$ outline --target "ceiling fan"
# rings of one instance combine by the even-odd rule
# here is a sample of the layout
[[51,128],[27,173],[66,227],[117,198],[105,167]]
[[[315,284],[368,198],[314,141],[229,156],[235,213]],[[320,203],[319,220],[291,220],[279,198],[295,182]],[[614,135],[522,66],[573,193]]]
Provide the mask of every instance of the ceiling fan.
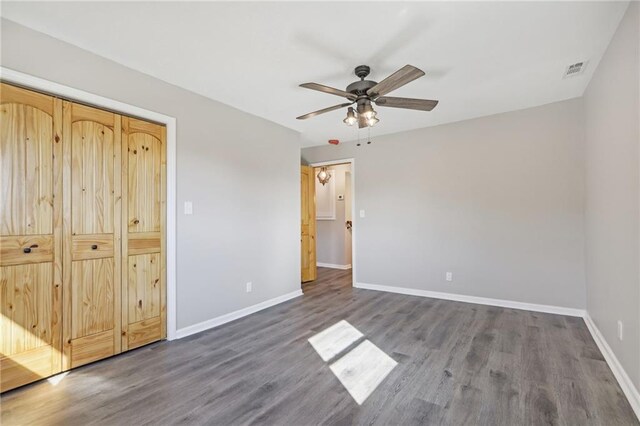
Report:
[[[304,83],[299,86],[343,97],[350,101],[326,108],[297,117],[300,121],[328,112],[343,108],[348,107],[347,117],[342,121],[350,127],[357,122],[359,128],[375,125],[379,120],[376,111],[372,108],[372,103],[382,107],[388,107],[430,111],[438,104],[438,100],[429,100],[383,96],[426,74],[422,70],[410,65],[406,65],[380,82],[365,80],[370,72],[370,67],[366,65],[360,65],[355,68],[355,74],[361,80],[352,83],[342,90],[316,83]],[[356,110],[352,105],[356,103]]]

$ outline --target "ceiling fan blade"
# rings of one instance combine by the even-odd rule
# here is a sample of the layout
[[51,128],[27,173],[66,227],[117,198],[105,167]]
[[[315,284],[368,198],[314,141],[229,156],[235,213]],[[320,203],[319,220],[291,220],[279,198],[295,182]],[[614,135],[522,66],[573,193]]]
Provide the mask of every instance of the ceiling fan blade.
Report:
[[367,90],[367,94],[372,97],[382,96],[426,74],[423,71],[410,65],[406,65],[402,68]]
[[388,107],[410,109],[426,111],[431,111],[438,104],[438,100],[429,100],[408,98],[392,97],[378,97],[375,101],[376,105],[384,107]]
[[345,107],[349,106],[353,104],[353,102],[348,102],[350,103],[345,103],[333,106],[316,111],[297,117],[298,120],[304,120],[321,114],[339,109]]
[[339,96],[344,97],[351,100],[355,100],[357,97],[356,95],[345,91],[324,85],[316,83],[305,83],[300,85],[300,87],[306,88],[314,90]]

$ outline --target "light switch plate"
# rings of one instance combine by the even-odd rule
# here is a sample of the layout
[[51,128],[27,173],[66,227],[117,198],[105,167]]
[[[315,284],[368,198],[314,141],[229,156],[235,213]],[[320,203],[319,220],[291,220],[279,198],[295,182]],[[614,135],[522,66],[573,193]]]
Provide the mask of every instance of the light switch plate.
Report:
[[359,214],[360,218],[364,218],[365,216],[365,210],[361,209],[359,212]]
[[188,201],[187,200],[184,204],[184,214],[187,215],[192,215],[193,213],[193,207],[192,202]]
[[623,322],[620,320],[618,320],[617,323],[617,328],[618,338],[621,342],[622,341],[624,337],[624,333]]

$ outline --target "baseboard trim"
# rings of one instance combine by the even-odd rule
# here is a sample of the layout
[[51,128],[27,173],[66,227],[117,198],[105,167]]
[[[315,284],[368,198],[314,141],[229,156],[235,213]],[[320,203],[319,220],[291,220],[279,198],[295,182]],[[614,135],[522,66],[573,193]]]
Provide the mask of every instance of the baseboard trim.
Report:
[[600,331],[591,317],[587,312],[584,317],[585,322],[593,338],[604,357],[633,409],[638,419],[640,419],[640,393],[618,360],[613,351]]
[[347,270],[352,268],[352,264],[341,265],[337,264],[325,263],[318,262],[315,264],[319,267],[331,268],[334,269]]
[[192,325],[176,330],[176,338],[178,339],[192,335],[206,330],[211,329],[235,320],[249,315],[303,295],[302,290],[297,290],[268,300],[221,316]]
[[356,288],[402,294],[416,296],[440,299],[462,302],[494,306],[517,309],[578,317],[584,317],[586,311],[581,309],[528,303],[506,300],[464,295],[458,294],[415,289],[363,283],[356,283],[354,287]]

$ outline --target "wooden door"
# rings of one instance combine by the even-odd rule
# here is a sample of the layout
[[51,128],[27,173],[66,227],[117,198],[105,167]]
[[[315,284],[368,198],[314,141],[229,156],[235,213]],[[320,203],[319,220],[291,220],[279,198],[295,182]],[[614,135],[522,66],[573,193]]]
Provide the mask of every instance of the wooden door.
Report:
[[120,352],[121,256],[121,117],[113,113],[65,101],[63,111],[65,144],[64,159],[65,250],[64,263],[65,290],[64,303],[64,369],[72,368],[110,356]]
[[317,277],[316,254],[316,218],[315,195],[315,183],[314,168],[307,166],[301,166],[301,270],[302,282],[314,281]]
[[163,126],[131,118],[123,117],[123,141],[122,152],[123,160],[123,222],[124,226],[123,245],[123,253],[122,346],[123,350],[132,349],[162,339],[166,338],[166,234],[165,230],[166,194],[166,130]]
[[62,238],[62,102],[58,99],[1,83],[0,93],[0,311],[0,391],[5,391],[59,372],[62,364],[61,346]]

